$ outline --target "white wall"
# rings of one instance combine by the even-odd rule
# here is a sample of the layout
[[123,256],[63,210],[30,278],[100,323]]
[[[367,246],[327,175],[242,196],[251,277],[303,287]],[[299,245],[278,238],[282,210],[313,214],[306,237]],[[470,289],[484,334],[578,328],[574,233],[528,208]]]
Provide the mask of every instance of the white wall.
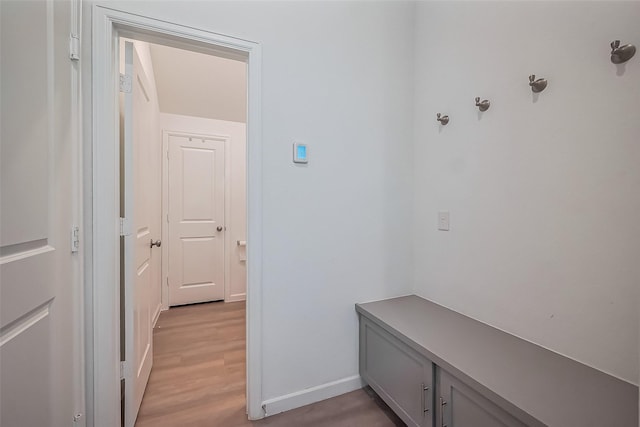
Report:
[[[533,2],[420,2],[416,14],[415,128],[415,291],[426,298],[633,383],[638,384],[638,298],[640,238],[640,119],[640,63],[637,56],[624,66],[617,67],[609,61],[609,43],[615,39],[639,44],[640,7],[634,2]],[[535,97],[527,86],[529,73],[548,78],[550,87]],[[437,211],[450,210],[451,231],[437,232]],[[476,95],[491,100],[491,108],[481,115],[473,105]],[[449,125],[440,129],[435,119],[437,111],[451,116]]]
[[226,204],[225,211],[225,233],[227,258],[226,262],[227,284],[225,291],[225,302],[238,301],[246,299],[246,262],[241,260],[246,258],[246,249],[235,244],[239,240],[246,241],[246,125],[242,123],[171,114],[160,113],[160,124],[162,131],[174,131],[207,135],[229,136],[229,142],[226,149],[230,151],[226,154],[229,168],[226,172],[229,181],[226,187],[227,193],[225,197]]
[[[262,308],[263,399],[270,399],[358,375],[357,320],[353,304],[407,293],[411,291],[411,234],[412,165],[413,5],[407,3],[321,2],[137,2],[111,1],[98,3],[114,8],[259,42],[262,46],[263,246]],[[291,163],[293,140],[309,143],[310,163],[302,168]],[[84,22],[91,22],[89,15],[93,2],[86,2]],[[82,44],[90,43],[90,30],[85,27]]]

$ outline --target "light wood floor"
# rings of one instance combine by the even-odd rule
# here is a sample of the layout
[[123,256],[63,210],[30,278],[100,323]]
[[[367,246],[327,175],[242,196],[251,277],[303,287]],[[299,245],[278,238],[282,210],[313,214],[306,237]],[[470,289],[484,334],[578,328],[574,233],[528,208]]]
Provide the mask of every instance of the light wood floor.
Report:
[[135,427],[191,427],[243,427],[247,426],[292,427],[298,426],[357,427],[391,427],[404,425],[374,393],[369,390],[360,390],[258,421],[250,422],[245,418],[245,303],[228,303],[218,302],[178,307],[166,311],[161,314],[154,332],[154,364]]

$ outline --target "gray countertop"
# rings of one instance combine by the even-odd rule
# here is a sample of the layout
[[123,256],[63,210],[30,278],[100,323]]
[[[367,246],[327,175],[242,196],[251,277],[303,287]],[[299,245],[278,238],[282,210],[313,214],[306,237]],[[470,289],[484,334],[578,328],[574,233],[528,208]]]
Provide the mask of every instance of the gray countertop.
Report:
[[535,420],[552,427],[638,427],[638,387],[551,351],[482,323],[417,296],[413,295],[356,305],[357,312],[384,328],[449,372],[471,385],[520,409],[529,420],[536,424]]

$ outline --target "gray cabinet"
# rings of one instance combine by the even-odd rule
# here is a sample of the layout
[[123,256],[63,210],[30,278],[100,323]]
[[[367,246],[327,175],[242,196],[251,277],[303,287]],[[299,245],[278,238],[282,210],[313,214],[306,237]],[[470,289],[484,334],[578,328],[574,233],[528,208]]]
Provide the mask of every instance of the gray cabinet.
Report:
[[441,406],[437,412],[437,426],[442,427],[526,427],[526,425],[515,418],[506,411],[443,369],[437,368],[438,398],[436,404]]
[[523,427],[527,426],[502,408],[449,373],[381,327],[365,317],[360,316],[360,375],[406,424],[411,427]]
[[494,328],[417,296],[412,295],[355,305],[360,321],[360,373],[363,380],[371,386],[407,425],[434,427],[596,427],[638,427],[638,387],[551,351]]
[[391,408],[409,427],[526,427],[526,425],[515,418],[506,411],[444,370],[375,323],[364,317],[360,317],[360,374],[363,379]]
[[378,326],[365,318],[361,318],[360,327],[360,375],[409,427],[433,427],[433,363]]

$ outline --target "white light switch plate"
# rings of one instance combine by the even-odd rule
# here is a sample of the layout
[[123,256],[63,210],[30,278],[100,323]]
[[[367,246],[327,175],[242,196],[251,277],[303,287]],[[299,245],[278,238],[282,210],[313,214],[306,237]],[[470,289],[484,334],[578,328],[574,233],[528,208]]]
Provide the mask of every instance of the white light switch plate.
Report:
[[440,211],[442,212],[438,212],[438,230],[445,231],[449,231],[449,212],[447,211]]

